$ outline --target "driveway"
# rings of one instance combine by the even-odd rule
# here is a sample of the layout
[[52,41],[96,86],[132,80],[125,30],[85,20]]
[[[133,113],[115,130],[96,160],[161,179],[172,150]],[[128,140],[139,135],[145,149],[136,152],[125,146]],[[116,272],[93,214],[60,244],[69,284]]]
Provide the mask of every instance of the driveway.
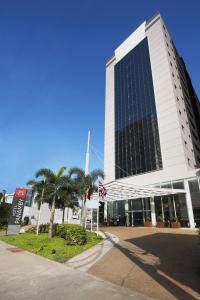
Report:
[[178,229],[139,228],[123,227],[109,227],[104,229],[104,232],[108,231],[113,234],[119,236],[119,243],[114,246],[105,256],[89,269],[89,273],[111,282],[120,286],[126,287],[155,299],[169,300],[180,299],[189,300],[200,299],[200,242],[195,231]]
[[0,241],[0,299],[3,300],[55,300],[55,299],[62,300],[88,300],[92,299],[99,300],[108,300],[112,299],[116,300],[127,299],[137,300],[141,299],[145,300],[146,298],[125,288],[119,287],[90,275],[70,268],[63,264],[58,263],[22,250],[9,245]]

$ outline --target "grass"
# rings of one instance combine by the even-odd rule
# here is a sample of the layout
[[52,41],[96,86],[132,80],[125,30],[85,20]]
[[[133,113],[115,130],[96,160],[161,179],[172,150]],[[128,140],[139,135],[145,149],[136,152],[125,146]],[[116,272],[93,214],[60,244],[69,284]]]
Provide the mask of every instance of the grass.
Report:
[[59,237],[54,237],[51,239],[48,238],[48,234],[44,233],[37,236],[34,234],[29,233],[12,236],[0,236],[0,240],[1,240],[7,243],[26,250],[28,251],[55,261],[64,262],[68,260],[74,256],[79,254],[85,250],[93,246],[101,241],[102,239],[101,237],[97,237],[95,233],[87,232],[87,243],[84,245],[78,246],[80,245],[66,245],[66,241]]

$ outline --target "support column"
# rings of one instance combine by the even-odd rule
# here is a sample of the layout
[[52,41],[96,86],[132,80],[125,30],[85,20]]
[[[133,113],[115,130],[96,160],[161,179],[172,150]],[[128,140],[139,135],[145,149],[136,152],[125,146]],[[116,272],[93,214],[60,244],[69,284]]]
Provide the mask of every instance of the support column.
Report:
[[156,226],[156,217],[155,208],[155,204],[154,197],[151,197],[150,200],[151,214],[151,216],[152,226]]
[[186,180],[184,180],[184,186],[186,193],[186,202],[188,215],[189,223],[190,228],[195,228],[194,216],[193,212],[192,203],[190,191],[188,181]]
[[108,215],[108,204],[106,200],[104,203],[104,219],[108,220],[107,219]]
[[128,200],[125,200],[125,210],[126,222],[125,226],[129,226],[130,225],[129,222],[129,216],[128,212],[129,208]]

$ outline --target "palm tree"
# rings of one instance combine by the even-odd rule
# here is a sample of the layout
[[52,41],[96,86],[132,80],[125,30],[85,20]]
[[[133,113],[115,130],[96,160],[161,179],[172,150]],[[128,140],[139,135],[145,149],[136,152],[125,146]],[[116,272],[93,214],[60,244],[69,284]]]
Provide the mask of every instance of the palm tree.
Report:
[[60,208],[63,210],[62,221],[63,225],[64,224],[65,208],[67,208],[67,223],[68,225],[68,220],[69,208],[73,208],[72,209],[76,206],[75,205],[77,198],[74,191],[73,186],[73,185],[67,189],[61,189],[59,193],[58,206]]
[[53,234],[53,225],[55,212],[56,204],[57,201],[59,196],[60,190],[66,186],[68,186],[67,185],[69,181],[69,176],[63,174],[67,167],[63,166],[56,172],[58,173],[54,173],[52,170],[44,168],[39,170],[36,175],[38,177],[42,176],[46,181],[51,190],[50,197],[52,197],[51,212],[50,217],[49,232],[48,234],[49,238],[52,238]]
[[[34,202],[37,203],[38,209],[39,209],[39,213],[37,223],[36,235],[38,235],[41,216],[41,212],[42,204],[49,201],[49,195],[51,191],[47,181],[45,178],[40,179],[42,180],[37,180],[33,179],[28,181],[26,184],[27,186],[31,186],[31,187],[33,191],[34,198]],[[35,176],[37,179],[38,175],[37,172]]]
[[98,190],[98,186],[96,184],[99,177],[103,179],[104,177],[104,172],[100,169],[96,169],[92,171],[88,174],[86,175],[83,169],[75,167],[69,170],[69,175],[70,177],[74,176],[74,181],[77,185],[79,196],[81,197],[82,201],[82,223],[83,221],[85,209],[85,205],[87,198],[87,196],[89,192],[92,193]]

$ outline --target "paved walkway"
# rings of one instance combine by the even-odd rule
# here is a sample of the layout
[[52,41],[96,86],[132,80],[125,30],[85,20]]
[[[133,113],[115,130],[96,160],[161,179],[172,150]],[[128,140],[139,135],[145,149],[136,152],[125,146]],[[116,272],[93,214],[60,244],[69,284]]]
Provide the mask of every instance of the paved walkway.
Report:
[[108,251],[110,251],[113,246],[117,243],[119,239],[114,235],[109,233],[106,233],[106,237],[103,233],[103,235],[105,239],[100,243],[91,248],[76,256],[71,259],[65,263],[66,266],[71,267],[80,271],[85,272],[89,270],[93,265],[97,263],[97,261],[101,259]]
[[94,265],[90,268],[88,272],[98,277],[111,282],[120,286],[126,287],[155,299],[170,300],[178,299],[189,300],[200,299],[200,242],[195,231],[187,230],[148,228],[114,227],[103,228],[119,237],[119,243],[117,244]]
[[88,300],[92,299],[99,300],[111,300],[109,299],[118,300],[145,300],[146,298],[128,289],[119,287],[90,275],[68,267],[65,265],[51,261],[47,259],[25,251],[19,251],[21,250],[0,241],[0,299],[5,300],[56,300]]

